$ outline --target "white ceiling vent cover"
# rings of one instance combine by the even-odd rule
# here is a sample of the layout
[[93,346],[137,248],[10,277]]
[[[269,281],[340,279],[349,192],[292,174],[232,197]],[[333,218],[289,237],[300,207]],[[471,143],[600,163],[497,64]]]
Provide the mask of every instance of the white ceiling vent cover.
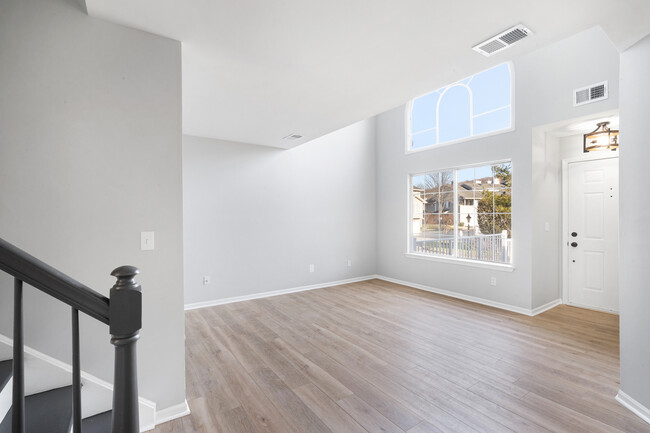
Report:
[[574,90],[574,106],[578,106],[606,99],[608,98],[608,83],[609,82],[605,81],[600,83],[595,84],[585,87]]
[[297,134],[291,134],[281,138],[284,140],[295,140],[300,139],[304,136]]
[[533,34],[531,30],[524,26],[519,24],[473,47],[474,50],[488,57],[509,47],[527,37]]

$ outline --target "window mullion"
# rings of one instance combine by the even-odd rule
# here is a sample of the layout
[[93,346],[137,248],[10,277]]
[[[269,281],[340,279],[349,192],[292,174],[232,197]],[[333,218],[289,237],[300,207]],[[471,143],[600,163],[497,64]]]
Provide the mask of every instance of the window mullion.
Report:
[[454,246],[453,257],[458,258],[458,212],[459,208],[458,199],[458,170],[454,168],[454,205],[453,209],[454,227]]

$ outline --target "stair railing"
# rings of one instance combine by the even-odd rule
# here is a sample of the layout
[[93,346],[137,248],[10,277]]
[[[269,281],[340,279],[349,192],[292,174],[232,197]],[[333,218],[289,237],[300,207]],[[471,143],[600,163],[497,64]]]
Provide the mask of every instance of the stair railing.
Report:
[[23,282],[71,306],[72,316],[72,393],[73,433],[81,433],[81,380],[79,338],[79,311],[97,320],[108,325],[111,336],[110,342],[115,346],[115,353],[112,428],[113,433],[139,433],[136,344],[141,327],[142,305],[141,287],[134,280],[139,270],[132,266],[120,266],[110,274],[118,279],[110,291],[110,298],[105,297],[0,238],[0,269],[14,277],[13,370],[12,411],[12,433],[25,433],[23,303]]

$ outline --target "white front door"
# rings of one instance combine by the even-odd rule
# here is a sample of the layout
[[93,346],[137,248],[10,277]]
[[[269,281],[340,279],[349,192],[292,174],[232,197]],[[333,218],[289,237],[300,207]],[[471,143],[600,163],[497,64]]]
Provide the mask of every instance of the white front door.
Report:
[[604,310],[619,311],[618,272],[619,217],[618,212],[618,158],[609,158],[590,161],[568,163],[568,255],[568,300],[570,304]]

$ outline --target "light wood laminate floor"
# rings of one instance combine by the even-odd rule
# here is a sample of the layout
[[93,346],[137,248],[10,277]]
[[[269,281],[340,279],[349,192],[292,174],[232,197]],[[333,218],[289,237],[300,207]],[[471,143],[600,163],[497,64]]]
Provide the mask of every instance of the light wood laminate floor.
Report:
[[618,316],[561,305],[533,318],[421,291],[378,280],[370,281],[195,310],[186,313],[187,396],[192,415],[158,426],[156,432],[376,433],[482,432],[650,432],[649,426],[614,400],[619,387]]

